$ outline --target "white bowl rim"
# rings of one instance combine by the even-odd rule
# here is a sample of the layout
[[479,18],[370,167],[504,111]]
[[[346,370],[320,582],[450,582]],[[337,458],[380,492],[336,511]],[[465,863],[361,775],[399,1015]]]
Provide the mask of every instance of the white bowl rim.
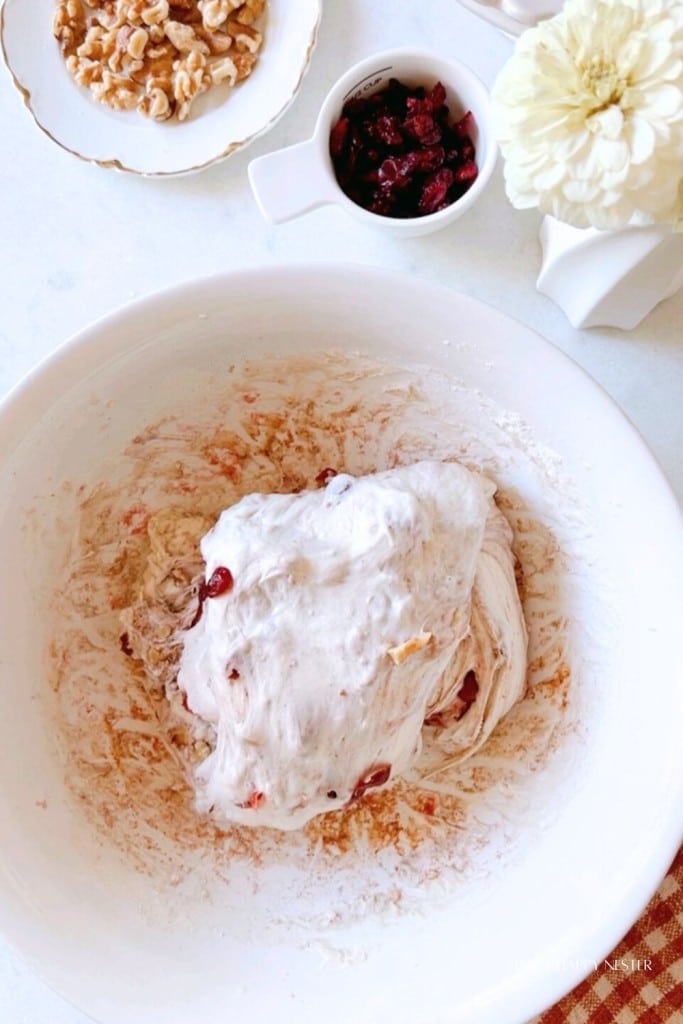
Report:
[[[573,360],[536,331],[478,300],[442,285],[381,268],[351,263],[309,263],[303,262],[252,267],[200,277],[154,291],[102,316],[64,342],[23,377],[0,402],[0,421],[9,421],[0,461],[13,448],[35,421],[33,409],[42,407],[42,400],[59,397],[50,386],[51,377],[59,373],[67,388],[82,379],[85,372],[82,354],[91,352],[85,368],[91,369],[102,365],[102,352],[97,346],[98,336],[103,329],[116,333],[116,327],[154,309],[167,297],[194,303],[205,293],[212,293],[227,281],[246,288],[268,276],[303,281],[308,289],[316,288],[316,279],[361,276],[366,286],[369,277],[397,288],[411,287],[417,281],[422,294],[444,297],[444,292],[474,310],[483,308],[499,317],[502,323],[512,320],[524,331],[532,350],[540,351],[591,392],[594,398],[619,419],[635,452],[655,466],[661,488],[659,497],[661,510],[679,530],[681,559],[683,555],[683,513],[669,484],[641,435],[603,388]],[[550,1006],[581,981],[591,969],[587,961],[599,962],[611,952],[646,906],[666,873],[683,839],[683,776],[669,785],[669,815],[663,819],[661,833],[645,837],[650,850],[638,875],[629,878],[619,910],[606,920],[591,921],[581,936],[580,961],[568,959],[530,994],[522,995],[520,1004],[534,1013]],[[8,937],[9,943],[21,953],[21,948]]]

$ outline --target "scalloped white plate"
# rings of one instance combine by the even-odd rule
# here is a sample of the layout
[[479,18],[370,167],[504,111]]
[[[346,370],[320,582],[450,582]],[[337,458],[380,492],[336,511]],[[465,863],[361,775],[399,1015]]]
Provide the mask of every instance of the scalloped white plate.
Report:
[[51,27],[56,0],[6,0],[0,12],[0,30],[3,56],[14,82],[36,124],[54,142],[81,159],[103,166],[144,175],[176,175],[201,170],[241,149],[274,125],[295,98],[309,65],[316,40],[321,14],[321,0],[269,0],[264,32],[264,44],[257,64],[250,77],[232,91],[227,85],[216,87],[197,100],[187,121],[180,123],[174,120],[156,123],[134,111],[117,112],[94,100],[88,89],[77,85],[67,70]]

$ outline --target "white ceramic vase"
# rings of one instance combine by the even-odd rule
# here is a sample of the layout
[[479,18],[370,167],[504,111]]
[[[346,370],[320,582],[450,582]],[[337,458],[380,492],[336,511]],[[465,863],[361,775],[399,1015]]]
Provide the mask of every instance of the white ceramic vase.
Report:
[[658,303],[674,294],[683,284],[683,231],[676,232],[666,225],[631,227],[613,231],[603,231],[591,228],[578,229],[546,215],[540,230],[543,259],[537,285],[538,290],[553,299],[563,310],[574,327],[610,326],[628,330],[634,328]]

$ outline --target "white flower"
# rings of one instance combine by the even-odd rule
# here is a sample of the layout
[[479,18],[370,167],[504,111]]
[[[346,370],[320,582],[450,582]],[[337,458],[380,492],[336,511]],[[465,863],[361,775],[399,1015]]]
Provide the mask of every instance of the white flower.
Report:
[[681,222],[683,218],[683,0],[569,0],[560,14],[521,35],[514,53],[498,77],[492,92],[494,122],[505,164],[506,191],[516,208],[535,207],[577,227],[617,228],[632,223]]

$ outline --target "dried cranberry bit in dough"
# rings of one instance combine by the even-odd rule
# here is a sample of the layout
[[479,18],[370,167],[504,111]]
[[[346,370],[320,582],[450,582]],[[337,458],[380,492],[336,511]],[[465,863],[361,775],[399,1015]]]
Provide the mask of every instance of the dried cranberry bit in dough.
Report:
[[236,680],[240,678],[240,673],[237,669],[233,667],[228,675],[228,680]]
[[421,806],[421,810],[425,815],[432,816],[435,814],[436,808],[436,799],[432,796],[427,796],[423,801]]
[[354,788],[350,800],[354,801],[362,797],[368,789],[380,786],[387,782],[391,773],[391,764],[376,765],[364,776],[359,779]]
[[320,471],[315,478],[315,482],[321,487],[326,486],[329,480],[338,475],[338,471],[331,467],[326,467]]
[[426,725],[444,727],[449,719],[460,721],[475,701],[479,691],[479,685],[474,670],[469,670],[465,675],[462,683],[456,695],[454,703],[451,707],[428,716],[425,720]]
[[463,682],[457,694],[457,698],[465,703],[469,707],[475,700],[479,691],[479,687],[475,672],[473,670],[469,670],[464,677]]
[[219,597],[233,589],[234,582],[231,571],[227,567],[219,566],[214,571],[209,579],[204,586],[204,596],[209,599]]
[[203,606],[205,601],[210,598],[214,598],[230,591],[235,583],[232,574],[228,568],[219,566],[212,574],[208,581],[201,580],[198,587],[197,596],[198,603],[195,614],[189,625],[189,629],[193,628],[200,620],[203,612]]
[[264,793],[260,791],[253,791],[245,802],[240,802],[236,803],[236,806],[243,809],[256,809],[264,803],[266,798]]
[[119,638],[120,646],[122,653],[130,658],[133,654],[133,650],[130,644],[129,635],[127,632],[123,632]]

